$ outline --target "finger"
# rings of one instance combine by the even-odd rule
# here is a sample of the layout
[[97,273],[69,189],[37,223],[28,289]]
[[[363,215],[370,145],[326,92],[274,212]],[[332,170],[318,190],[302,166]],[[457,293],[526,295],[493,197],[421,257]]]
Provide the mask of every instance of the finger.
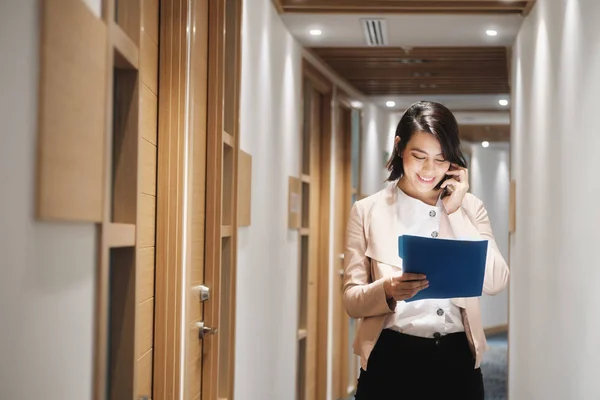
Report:
[[458,170],[462,170],[466,171],[467,169],[455,163],[451,163],[451,165],[453,168]]
[[422,280],[426,279],[426,276],[424,274],[412,273],[404,273],[398,278],[396,279],[399,281],[407,281],[418,280]]
[[455,187],[455,188],[459,186],[459,184],[461,183],[454,179],[449,179],[445,181],[444,181],[440,187],[443,188],[445,188],[449,185],[451,185]]
[[421,288],[427,285],[429,283],[426,281],[409,281],[407,282],[402,282],[397,284],[397,286],[394,286],[393,289],[400,290],[406,290],[410,291]]

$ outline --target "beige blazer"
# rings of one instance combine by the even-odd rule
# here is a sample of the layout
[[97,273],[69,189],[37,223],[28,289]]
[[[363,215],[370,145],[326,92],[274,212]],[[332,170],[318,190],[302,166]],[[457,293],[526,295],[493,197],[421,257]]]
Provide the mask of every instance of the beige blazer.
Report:
[[[354,204],[350,214],[346,235],[346,244],[344,262],[344,304],[349,317],[361,319],[358,332],[354,344],[354,351],[361,359],[361,367],[366,371],[369,356],[382,330],[387,316],[395,311],[396,301],[387,302],[383,284],[386,278],[393,273],[401,271],[401,260],[398,255],[397,238],[406,230],[397,216],[397,201],[402,201],[394,182],[385,189]],[[442,210],[439,234],[439,238],[474,239],[488,239],[488,247],[483,292],[492,295],[499,293],[506,286],[509,276],[509,269],[496,244],[487,213],[481,201],[472,194],[467,194],[460,209],[449,215]],[[488,349],[481,319],[479,297],[451,299],[461,310],[466,333],[475,359],[475,369],[480,366],[483,353]]]

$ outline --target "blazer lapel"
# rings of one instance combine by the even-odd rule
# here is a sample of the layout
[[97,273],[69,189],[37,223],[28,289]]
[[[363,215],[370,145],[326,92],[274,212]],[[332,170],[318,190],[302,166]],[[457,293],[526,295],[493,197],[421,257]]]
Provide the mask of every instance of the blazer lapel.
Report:
[[398,217],[397,195],[394,184],[390,184],[387,189],[383,191],[381,196],[374,205],[371,210],[368,232],[369,237],[368,244],[365,255],[381,263],[401,268],[402,261],[398,253],[398,238],[404,230]]

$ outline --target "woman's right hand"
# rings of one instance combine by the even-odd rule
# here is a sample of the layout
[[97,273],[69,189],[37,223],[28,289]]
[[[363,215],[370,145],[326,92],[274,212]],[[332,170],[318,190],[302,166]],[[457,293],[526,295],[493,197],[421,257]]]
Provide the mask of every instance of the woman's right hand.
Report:
[[422,274],[404,273],[401,275],[390,276],[384,283],[384,288],[387,300],[392,298],[397,301],[401,301],[409,299],[416,295],[420,291],[428,287],[430,283],[426,280],[426,276]]

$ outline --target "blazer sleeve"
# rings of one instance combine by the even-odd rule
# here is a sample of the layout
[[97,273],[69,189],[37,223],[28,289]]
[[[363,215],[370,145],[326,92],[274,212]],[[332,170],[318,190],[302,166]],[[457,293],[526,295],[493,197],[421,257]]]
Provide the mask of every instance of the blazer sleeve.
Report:
[[[472,195],[468,197],[461,208],[449,216],[452,227],[457,236],[473,236],[483,240],[488,240],[488,249],[487,254],[483,288],[484,293],[490,295],[495,295],[502,291],[507,285],[509,277],[509,268],[500,251],[495,240],[488,214],[481,200]],[[471,230],[470,234],[466,230]]]
[[353,318],[365,318],[390,313],[394,311],[396,303],[393,299],[387,301],[384,289],[385,278],[374,281],[371,275],[371,259],[365,255],[368,242],[365,233],[363,211],[361,202],[356,202],[352,207],[346,230],[346,240],[344,258],[344,275],[343,290],[344,305],[349,316]]

